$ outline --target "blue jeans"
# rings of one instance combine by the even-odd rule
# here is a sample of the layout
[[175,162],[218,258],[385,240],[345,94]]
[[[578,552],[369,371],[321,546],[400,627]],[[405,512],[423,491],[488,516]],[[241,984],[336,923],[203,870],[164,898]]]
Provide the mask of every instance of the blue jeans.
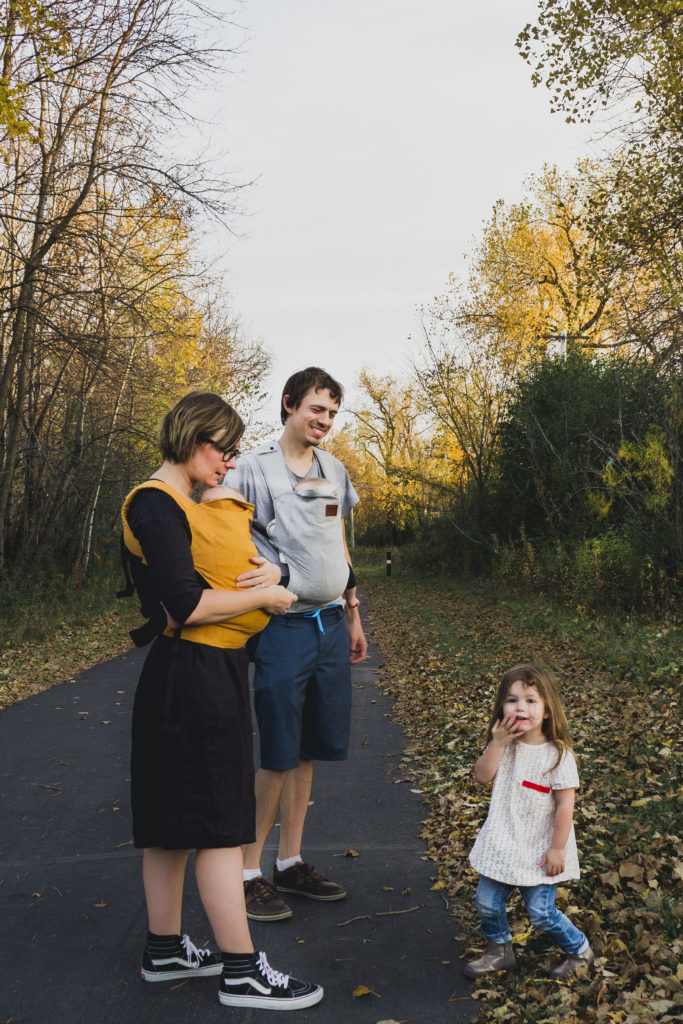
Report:
[[545,931],[566,954],[577,954],[583,952],[588,946],[586,935],[555,907],[556,884],[541,884],[534,886],[516,886],[500,882],[480,875],[475,903],[481,919],[482,931],[489,941],[501,944],[512,940],[505,910],[506,900],[514,888],[518,888],[525,904],[531,925]]

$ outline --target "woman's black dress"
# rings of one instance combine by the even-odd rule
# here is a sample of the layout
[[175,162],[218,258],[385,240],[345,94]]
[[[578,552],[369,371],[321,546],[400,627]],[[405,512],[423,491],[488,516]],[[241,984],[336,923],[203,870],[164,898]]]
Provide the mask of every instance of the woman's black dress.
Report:
[[[162,636],[154,640],[143,667],[134,702],[131,768],[131,790],[135,846],[174,849],[234,847],[255,841],[255,816],[252,724],[247,676],[248,658],[244,648],[227,649]],[[184,512],[167,493],[149,488],[135,495],[128,513],[128,524],[141,546],[161,599],[175,621],[183,622],[195,608],[204,589],[192,563],[190,526]]]

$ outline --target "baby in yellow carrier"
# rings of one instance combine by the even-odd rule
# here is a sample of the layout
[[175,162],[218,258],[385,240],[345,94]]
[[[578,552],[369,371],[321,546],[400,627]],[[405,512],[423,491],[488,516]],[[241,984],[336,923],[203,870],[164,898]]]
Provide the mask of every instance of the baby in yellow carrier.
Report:
[[[127,512],[134,495],[141,489],[152,488],[164,491],[178,503],[187,517],[192,537],[192,551],[195,568],[204,585],[213,589],[238,590],[237,578],[264,561],[259,555],[252,538],[251,530],[253,507],[238,491],[220,487],[212,488],[203,494],[200,506],[159,480],[150,480],[136,488],[126,498],[122,512],[123,522],[123,537],[134,585],[141,600],[141,611],[149,623],[130,633],[136,645],[142,646],[161,633],[173,637],[179,630],[167,620],[166,613],[148,576],[143,554],[127,523]],[[270,616],[260,608],[219,623],[180,627],[180,638],[201,637],[201,642],[220,647],[240,647],[253,635],[265,628]],[[133,593],[130,581],[127,593]],[[223,499],[221,507],[216,499]]]
[[[315,477],[302,479],[286,494],[282,496],[276,505],[276,516],[267,526],[268,537],[277,551],[287,551],[286,566],[289,576],[288,588],[296,592],[300,599],[305,600],[321,591],[321,585],[333,600],[349,586],[350,568],[346,559],[340,517],[339,486],[325,477]],[[217,486],[204,492],[201,502],[213,502],[228,497],[236,501],[246,500],[238,490],[224,486]]]

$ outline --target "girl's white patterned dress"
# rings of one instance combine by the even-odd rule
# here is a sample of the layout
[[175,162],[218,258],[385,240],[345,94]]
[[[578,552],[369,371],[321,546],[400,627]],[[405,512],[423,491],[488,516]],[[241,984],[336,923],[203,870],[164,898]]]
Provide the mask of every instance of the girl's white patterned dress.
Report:
[[565,750],[559,765],[553,769],[558,750],[550,743],[532,745],[513,740],[506,748],[494,779],[488,816],[476,840],[469,857],[472,867],[480,874],[511,885],[531,886],[556,883],[578,878],[580,873],[573,824],[566,847],[565,869],[560,875],[548,876],[539,864],[552,840],[556,807],[552,791],[579,787],[577,765],[572,753]]

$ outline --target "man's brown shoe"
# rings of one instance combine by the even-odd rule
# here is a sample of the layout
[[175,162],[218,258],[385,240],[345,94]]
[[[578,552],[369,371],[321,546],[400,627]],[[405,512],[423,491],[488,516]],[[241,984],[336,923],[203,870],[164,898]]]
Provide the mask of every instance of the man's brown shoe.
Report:
[[260,875],[252,880],[244,882],[244,890],[247,918],[258,921],[273,921],[286,919],[292,916],[292,910],[276,893],[273,885]]
[[304,862],[297,862],[294,866],[280,872],[275,864],[273,870],[273,879],[275,887],[281,891],[298,894],[315,900],[328,901],[340,900],[346,897],[347,893],[342,885],[326,879],[314,871],[313,867]]

